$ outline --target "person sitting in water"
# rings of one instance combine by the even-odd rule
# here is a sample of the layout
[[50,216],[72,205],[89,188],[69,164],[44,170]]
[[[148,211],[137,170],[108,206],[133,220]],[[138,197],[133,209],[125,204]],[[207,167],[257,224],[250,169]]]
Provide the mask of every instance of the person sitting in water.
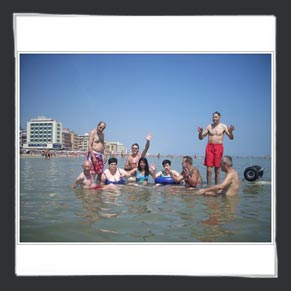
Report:
[[101,185],[95,182],[96,180],[96,172],[92,170],[92,165],[90,161],[89,160],[85,160],[82,165],[83,171],[83,172],[79,175],[71,186],[74,190],[79,184],[81,187],[81,188],[92,189],[114,189],[116,188],[115,185]]
[[108,165],[109,167],[102,173],[101,178],[101,183],[106,185],[111,184],[125,184],[126,181],[125,181],[124,177],[129,177],[130,175],[131,174],[122,169],[117,167],[118,161],[115,157],[113,157],[108,160]]
[[138,184],[147,185],[148,183],[149,175],[151,175],[154,180],[155,178],[155,167],[153,166],[152,165],[150,169],[147,158],[143,157],[139,159],[137,168],[135,168],[129,172],[131,175],[135,175],[136,180],[135,180]]
[[194,193],[197,194],[203,195],[201,194],[210,195],[216,195],[223,194],[227,196],[236,196],[238,192],[240,185],[240,181],[239,176],[237,172],[233,167],[232,157],[228,156],[224,156],[222,159],[221,164],[221,170],[226,173],[224,180],[219,184],[217,184],[212,187],[201,189]]
[[182,162],[182,167],[183,169],[181,173],[177,176],[174,174],[173,170],[169,170],[169,173],[172,178],[177,182],[185,181],[186,187],[194,187],[201,186],[203,185],[202,178],[199,171],[196,167],[193,166],[193,161],[192,157],[188,156],[184,156]]
[[82,165],[83,171],[76,179],[72,185],[72,186],[70,187],[75,188],[79,185],[82,187],[80,188],[92,188],[96,187],[95,179],[96,177],[96,172],[91,170],[91,163],[89,160],[85,160]]
[[[170,184],[177,183],[171,176],[169,172],[172,171],[173,175],[177,176],[181,175],[176,171],[171,169],[171,161],[166,159],[162,161],[162,164],[164,169],[163,170],[156,173],[155,178],[160,178],[158,177],[165,178],[163,177],[167,178],[167,181],[164,183]],[[156,181],[158,181],[158,179],[154,180]],[[157,183],[159,182],[155,182]]]

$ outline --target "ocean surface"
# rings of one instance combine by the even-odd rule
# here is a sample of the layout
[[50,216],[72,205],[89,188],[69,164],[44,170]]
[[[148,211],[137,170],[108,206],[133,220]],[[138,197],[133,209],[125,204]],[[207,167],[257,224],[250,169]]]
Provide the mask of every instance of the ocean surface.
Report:
[[[151,177],[149,186],[119,185],[117,191],[82,189],[71,189],[71,185],[75,179],[82,171],[81,165],[85,157],[59,157],[46,160],[42,157],[20,157],[19,164],[19,184],[16,193],[16,235],[18,243],[107,243],[148,243],[158,242],[163,243],[213,243],[231,243],[235,242],[248,243],[259,242],[267,243],[273,241],[274,209],[275,193],[272,193],[272,175],[271,158],[255,157],[233,157],[234,167],[238,172],[242,180],[238,197],[230,198],[221,196],[211,197],[193,194],[183,186],[164,186],[154,187],[154,182]],[[244,171],[248,166],[258,165],[264,168],[263,176],[254,182],[250,182],[244,179]],[[194,158],[194,164],[200,171],[206,187],[206,168],[203,164],[203,157]],[[149,163],[156,165],[158,172],[162,167],[162,161],[165,157],[148,157]],[[172,168],[180,172],[182,157],[169,158],[172,162]],[[124,168],[125,158],[118,157],[118,166]],[[221,181],[225,175],[221,171]]]

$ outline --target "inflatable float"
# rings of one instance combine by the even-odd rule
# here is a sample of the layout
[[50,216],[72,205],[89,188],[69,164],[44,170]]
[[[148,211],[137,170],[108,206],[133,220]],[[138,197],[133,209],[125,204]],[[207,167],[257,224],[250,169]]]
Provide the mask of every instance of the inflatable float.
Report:
[[249,181],[253,181],[257,180],[257,179],[262,177],[264,172],[262,167],[257,165],[252,165],[254,166],[248,167],[244,170],[244,175],[245,179]]
[[175,182],[173,178],[169,176],[162,176],[155,178],[155,183],[158,184],[164,184],[162,185],[171,184],[179,184],[179,182]]

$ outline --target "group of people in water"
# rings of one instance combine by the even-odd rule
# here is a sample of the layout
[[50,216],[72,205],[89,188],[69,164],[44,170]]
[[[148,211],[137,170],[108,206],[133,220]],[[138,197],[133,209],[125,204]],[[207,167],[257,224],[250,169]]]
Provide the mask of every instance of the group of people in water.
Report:
[[[103,189],[114,189],[117,184],[132,184],[147,185],[150,176],[154,179],[155,185],[166,184],[181,184],[192,190],[193,194],[204,195],[215,195],[224,194],[230,196],[236,195],[239,189],[240,181],[237,171],[233,167],[231,156],[223,156],[223,138],[225,133],[230,139],[234,138],[233,134],[234,126],[228,127],[220,121],[221,116],[219,112],[213,112],[212,123],[207,126],[204,131],[202,127],[198,127],[198,137],[201,141],[204,137],[208,136],[208,142],[206,147],[204,164],[207,168],[206,174],[207,184],[207,188],[202,188],[203,181],[199,171],[193,164],[193,160],[191,156],[184,156],[182,159],[182,170],[180,173],[175,170],[171,169],[171,161],[167,159],[162,161],[163,169],[157,173],[155,165],[149,165],[146,155],[150,145],[151,135],[146,135],[146,142],[144,150],[140,152],[138,143],[131,144],[131,153],[127,158],[124,169],[118,167],[118,160],[114,157],[108,158],[108,169],[103,169],[107,159],[105,152],[104,131],[106,127],[106,123],[102,121],[90,132],[87,158],[82,165],[83,170],[73,183],[72,188],[76,188],[79,185],[84,188]],[[211,187],[212,171],[213,167],[215,175],[215,184]],[[224,180],[220,184],[220,170],[226,173]]]

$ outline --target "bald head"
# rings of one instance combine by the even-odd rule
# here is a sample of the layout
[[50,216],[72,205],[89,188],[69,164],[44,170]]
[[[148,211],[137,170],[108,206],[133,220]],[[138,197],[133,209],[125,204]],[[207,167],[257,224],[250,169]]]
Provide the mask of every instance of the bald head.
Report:
[[91,167],[91,162],[89,160],[85,160],[82,165],[83,170],[84,169],[89,167],[90,169]]

